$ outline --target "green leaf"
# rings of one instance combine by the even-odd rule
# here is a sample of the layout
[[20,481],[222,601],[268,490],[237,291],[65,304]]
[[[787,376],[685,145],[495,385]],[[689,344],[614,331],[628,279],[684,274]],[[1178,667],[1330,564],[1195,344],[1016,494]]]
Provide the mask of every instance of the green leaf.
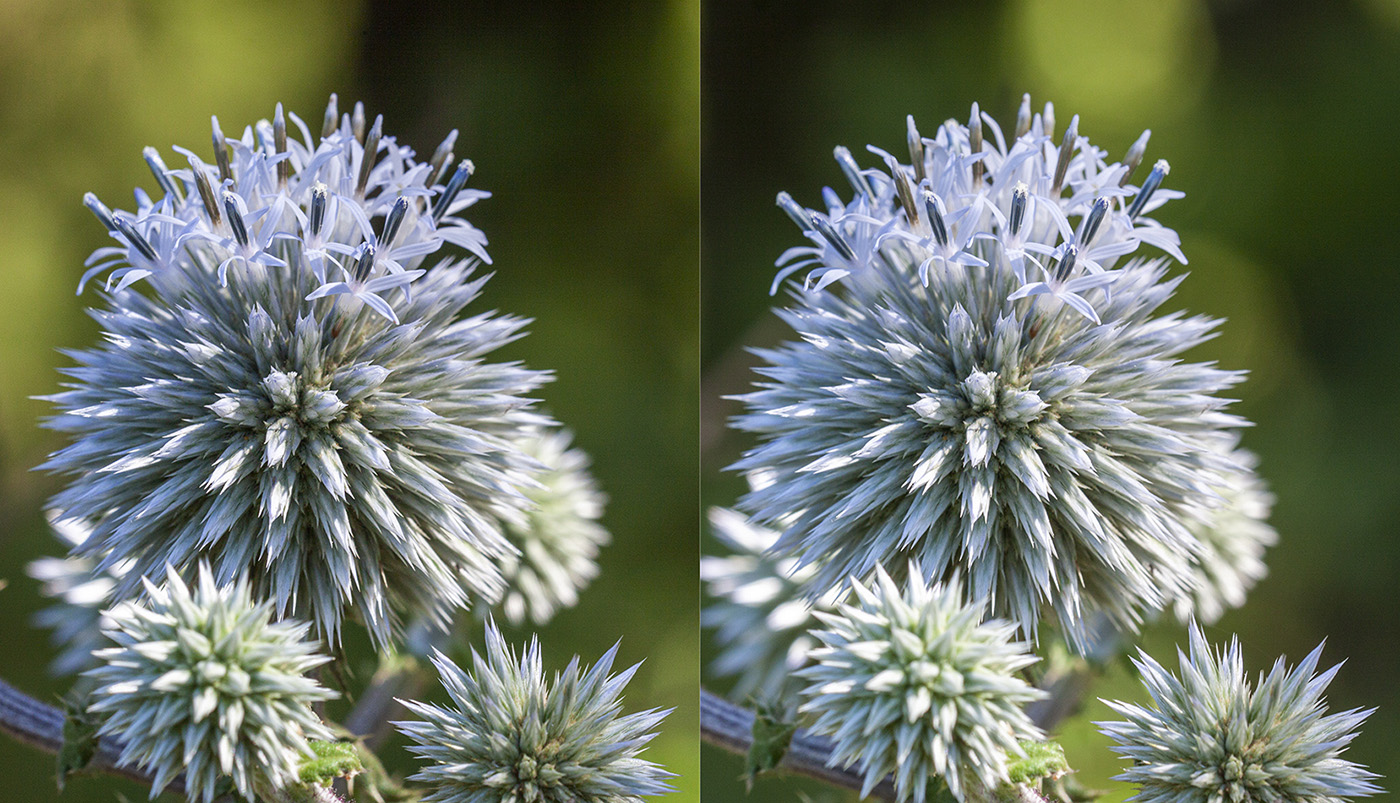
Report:
[[57,756],[57,785],[60,792],[64,789],[67,777],[86,768],[94,756],[98,743],[97,732],[101,723],[99,718],[87,712],[87,699],[85,694],[74,692],[60,700],[65,716],[62,732],[63,742]]
[[751,788],[753,781],[759,773],[776,769],[786,753],[797,726],[780,711],[771,707],[759,706],[752,729],[753,742],[746,756],[745,777],[747,785]]
[[303,760],[299,770],[300,781],[304,784],[327,786],[336,778],[350,778],[364,770],[357,745],[349,742],[333,742],[312,740],[309,745],[316,757]]
[[1056,778],[1070,771],[1065,755],[1063,747],[1053,741],[1041,742],[1021,740],[1019,744],[1025,754],[1024,758],[1017,759],[1008,764],[1009,778],[1012,784],[1033,783],[1045,778]]

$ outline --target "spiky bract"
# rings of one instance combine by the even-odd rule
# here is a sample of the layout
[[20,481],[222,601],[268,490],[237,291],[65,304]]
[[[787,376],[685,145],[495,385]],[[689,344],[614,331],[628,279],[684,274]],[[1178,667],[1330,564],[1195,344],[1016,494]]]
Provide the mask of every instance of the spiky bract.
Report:
[[1233,461],[1248,470],[1227,475],[1228,483],[1219,490],[1224,504],[1214,510],[1208,522],[1194,525],[1191,529],[1203,548],[1193,571],[1194,579],[1191,592],[1174,603],[1172,612],[1183,623],[1193,619],[1208,624],[1216,622],[1226,610],[1243,606],[1248,591],[1268,573],[1262,553],[1277,542],[1277,532],[1266,522],[1274,501],[1263,480],[1252,471],[1258,460],[1252,452],[1236,448],[1229,454]]
[[[50,665],[50,672],[58,676],[75,674],[96,665],[93,651],[107,645],[101,629],[111,625],[104,621],[103,610],[110,607],[117,584],[129,568],[129,561],[100,571],[94,558],[69,556],[64,558],[47,557],[33,561],[27,566],[28,575],[41,582],[40,593],[55,600],[55,604],[38,612],[33,619],[35,624],[52,630],[50,642],[61,651]],[[71,549],[85,542],[91,530],[80,522],[66,521],[55,511],[49,511],[46,515],[55,534],[66,548]]]
[[249,799],[296,783],[299,762],[312,754],[307,739],[333,739],[310,705],[336,696],[303,673],[328,661],[307,642],[308,626],[288,621],[271,623],[272,604],[254,604],[246,581],[219,588],[207,566],[200,564],[198,582],[189,588],[172,567],[161,587],[145,579],[146,600],[123,602],[107,613],[112,624],[105,634],[118,645],[94,653],[104,663],[88,673],[98,684],[89,709],[104,718],[100,733],[122,741],[121,765],[139,767],[152,776],[152,799],[183,771],[189,799],[211,803],[220,776],[229,776],[241,796]]
[[[950,120],[930,140],[910,131],[912,169],[886,154],[886,170],[857,170],[848,152],[837,152],[857,193],[849,205],[827,192],[828,213],[801,208],[785,195],[779,201],[816,245],[791,251],[783,260],[806,256],[816,287],[792,289],[794,302],[777,312],[802,339],[758,354],[769,363],[736,426],[761,438],[735,468],[769,474],[771,483],[748,494],[739,505],[758,522],[784,531],[774,550],[818,567],[807,593],[816,596],[849,577],[868,578],[878,564],[900,569],[913,557],[935,582],[962,575],[972,597],[992,600],[992,614],[1013,618],[1028,636],[1051,614],[1081,650],[1089,613],[1102,610],[1120,629],[1135,630],[1144,614],[1160,610],[1192,588],[1192,568],[1202,549],[1190,529],[1209,520],[1222,492],[1247,471],[1213,446],[1244,421],[1226,412],[1221,392],[1241,380],[1242,374],[1180,359],[1182,353],[1212,337],[1217,319],[1158,313],[1181,279],[1167,279],[1163,260],[1115,262],[1145,242],[1177,254],[1175,233],[1141,217],[1163,201],[1161,164],[1139,190],[1127,184],[1129,165],[1106,165],[1101,152],[1071,130],[1059,146],[1051,138],[1053,124],[1025,108],[1017,138],[1007,148],[998,128],[993,139],[968,129]],[[1025,291],[1042,284],[1056,292]]]
[[[89,202],[122,246],[98,252],[120,263],[119,282],[93,314],[104,330],[104,344],[77,353],[69,389],[50,398],[60,412],[48,424],[74,439],[44,465],[72,479],[53,504],[94,531],[78,552],[108,565],[131,558],[136,566],[118,596],[130,594],[136,577],[207,558],[221,584],[248,577],[257,597],[275,600],[277,613],[310,619],[328,641],[337,642],[344,608],[352,608],[381,646],[391,641],[401,612],[422,612],[441,622],[476,596],[495,601],[504,587],[494,560],[510,551],[500,523],[521,520],[537,464],[516,445],[526,428],[552,422],[529,411],[529,395],[549,377],[512,363],[488,364],[483,357],[522,334],[523,319],[489,313],[461,317],[484,283],[469,262],[445,261],[425,272],[413,266],[447,240],[479,250],[485,239],[452,215],[483,194],[460,191],[465,168],[443,187],[444,158],[422,165],[376,126],[366,135],[349,115],[335,126],[333,102],[320,144],[280,139],[264,120],[237,141],[215,136],[225,204],[204,200],[214,170],[190,155],[190,170],[156,171],[166,194],[154,204],[140,192],[135,215]],[[329,293],[336,271],[378,291]],[[150,294],[120,288],[135,277],[146,278]]]
[[546,624],[557,611],[577,605],[579,593],[598,573],[596,559],[600,547],[608,543],[609,535],[599,522],[606,500],[589,471],[589,456],[580,449],[570,447],[573,435],[566,430],[540,431],[529,434],[518,442],[521,449],[545,468],[536,478],[540,486],[524,492],[533,505],[522,521],[508,522],[503,530],[518,554],[507,554],[498,561],[506,583],[506,593],[497,607],[509,622],[517,625],[527,620],[536,625]]
[[1152,700],[1152,708],[1116,701],[1106,703],[1127,721],[1095,723],[1116,742],[1115,751],[1135,764],[1116,778],[1138,785],[1134,800],[1151,803],[1334,803],[1345,798],[1370,795],[1381,791],[1370,781],[1378,776],[1358,764],[1339,758],[1373,709],[1327,714],[1323,694],[1341,664],[1314,676],[1323,645],[1319,645],[1295,668],[1287,669],[1282,657],[1252,685],[1246,677],[1238,639],[1234,637],[1226,650],[1212,650],[1196,624],[1190,625],[1190,656],[1178,652],[1179,677],[1174,676],[1144,652],[1134,661]]
[[701,627],[714,629],[714,640],[719,652],[709,667],[716,676],[736,678],[729,696],[737,700],[752,698],[774,704],[795,691],[793,672],[809,663],[809,653],[818,643],[809,631],[820,625],[812,610],[834,611],[839,592],[834,591],[814,603],[803,595],[802,588],[813,572],[812,567],[799,567],[793,558],[776,558],[768,553],[779,533],[755,524],[736,511],[714,507],[708,512],[712,533],[731,554],[722,557],[701,556],[700,574],[711,602],[701,612]]
[[671,774],[635,755],[656,735],[649,733],[670,711],[655,709],[619,717],[622,691],[639,665],[610,677],[616,644],[592,668],[580,669],[578,657],[547,683],[537,639],[517,658],[493,624],[487,624],[485,658],[473,650],[473,671],[465,671],[439,652],[434,661],[455,707],[449,708],[413,701],[404,702],[422,720],[395,723],[396,727],[416,743],[408,750],[429,762],[412,778],[431,787],[424,803],[619,803],[672,790],[664,781]]
[[839,607],[837,614],[817,614],[829,629],[815,632],[823,645],[810,653],[815,663],[798,674],[812,684],[802,691],[807,700],[799,710],[815,718],[811,728],[834,739],[832,762],[862,767],[865,795],[886,776],[893,773],[898,799],[924,803],[932,775],[942,776],[952,794],[961,801],[973,782],[987,791],[1008,780],[1007,755],[1021,755],[1017,740],[1043,738],[1021,706],[1045,695],[1015,674],[1037,660],[1023,643],[1012,641],[1016,626],[1000,620],[983,621],[986,605],[965,603],[959,582],[927,586],[918,567],[912,567],[903,591],[882,568],[876,570],[876,582],[870,589],[856,581],[850,585],[857,602]]

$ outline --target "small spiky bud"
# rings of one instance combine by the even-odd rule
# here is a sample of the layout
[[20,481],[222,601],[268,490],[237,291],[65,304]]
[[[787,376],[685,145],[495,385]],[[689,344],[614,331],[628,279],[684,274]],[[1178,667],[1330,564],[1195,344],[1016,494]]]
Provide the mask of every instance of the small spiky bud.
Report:
[[1287,670],[1282,657],[1252,685],[1247,678],[1237,637],[1226,650],[1212,650],[1195,623],[1190,626],[1190,656],[1178,652],[1180,678],[1174,676],[1144,652],[1134,661],[1152,700],[1152,708],[1116,701],[1106,703],[1128,721],[1095,723],[1116,742],[1115,751],[1135,764],[1118,777],[1139,786],[1133,799],[1145,803],[1275,803],[1279,801],[1327,803],[1381,792],[1370,780],[1378,777],[1361,765],[1339,758],[1373,709],[1327,714],[1323,694],[1341,664],[1315,676],[1322,645],[1313,650],[1297,667]]
[[671,711],[654,709],[619,717],[622,690],[640,665],[610,676],[616,644],[591,668],[581,670],[578,657],[547,683],[537,639],[517,658],[493,624],[487,624],[485,658],[473,650],[473,671],[465,671],[439,652],[433,660],[455,707],[449,708],[413,701],[404,704],[422,720],[394,723],[399,730],[415,742],[408,750],[429,763],[411,778],[431,787],[424,803],[610,803],[673,791],[664,779],[673,776],[658,766],[635,756],[655,734],[648,733]]
[[506,555],[499,560],[507,591],[497,607],[513,625],[527,620],[536,625],[545,625],[557,611],[577,605],[579,594],[598,573],[596,561],[599,548],[609,542],[609,533],[598,523],[607,500],[589,471],[590,457],[580,449],[570,448],[573,434],[566,430],[538,431],[525,436],[517,445],[545,468],[536,478],[539,487],[525,490],[526,497],[536,506],[527,512],[523,521],[507,522],[503,531],[519,554]]
[[[375,125],[358,138],[350,116],[331,126],[317,142],[296,115],[285,115],[305,139],[281,138],[275,124],[251,126],[240,140],[215,134],[231,174],[216,192],[211,168],[189,153],[190,170],[166,173],[188,190],[143,203],[135,214],[110,210],[92,197],[87,204],[122,246],[98,250],[87,278],[114,267],[102,308],[93,313],[105,331],[103,344],[78,353],[68,389],[49,397],[59,412],[48,424],[73,438],[43,466],[72,479],[52,504],[94,531],[77,552],[107,568],[129,559],[136,565],[117,591],[118,600],[134,592],[137,578],[207,559],[221,584],[248,577],[258,599],[274,599],[277,615],[308,619],[333,644],[347,613],[364,621],[377,645],[389,645],[406,613],[422,613],[440,625],[474,601],[498,601],[505,587],[496,562],[513,551],[501,528],[523,519],[539,465],[517,446],[525,431],[553,422],[530,410],[532,393],[550,377],[514,363],[486,363],[489,353],[522,335],[525,319],[491,313],[464,315],[487,279],[473,275],[476,261],[486,261],[485,238],[458,215],[487,192],[425,183],[431,169]],[[473,257],[419,267],[446,242],[464,247]],[[440,208],[430,215],[419,204],[437,194]],[[150,294],[124,290],[144,278]]]
[[812,610],[835,612],[839,593],[834,591],[814,603],[805,597],[802,589],[815,570],[811,567],[799,567],[795,558],[776,558],[767,552],[779,537],[776,531],[754,524],[737,511],[713,507],[708,515],[712,533],[731,554],[722,557],[706,556],[701,557],[700,575],[711,602],[701,612],[701,626],[713,629],[718,653],[710,667],[715,676],[736,678],[729,696],[736,700],[756,699],[771,702],[779,701],[795,690],[793,672],[809,664],[811,650],[818,645],[810,631],[820,625]]
[[219,778],[227,775],[244,798],[271,794],[298,782],[298,764],[312,753],[307,739],[333,739],[310,705],[336,696],[303,673],[328,661],[307,642],[308,625],[289,622],[271,623],[272,605],[253,603],[247,582],[219,588],[207,566],[201,563],[197,584],[188,588],[174,568],[168,570],[163,588],[143,578],[147,600],[123,602],[108,612],[112,624],[105,634],[118,645],[95,653],[105,663],[87,674],[98,683],[89,710],[105,718],[99,733],[123,740],[120,765],[138,767],[152,776],[152,799],[183,771],[189,799],[212,803]]
[[1046,696],[1016,675],[1037,660],[1023,643],[1012,641],[1015,625],[997,620],[983,621],[985,605],[965,603],[960,583],[927,586],[918,567],[911,567],[903,592],[883,569],[877,569],[875,584],[869,588],[858,582],[850,584],[857,603],[840,606],[836,614],[817,614],[829,629],[815,632],[823,645],[811,652],[816,664],[798,673],[812,684],[802,692],[808,698],[799,711],[816,718],[811,728],[834,739],[833,763],[861,765],[865,796],[887,775],[893,773],[898,801],[924,802],[932,776],[942,777],[952,795],[961,801],[973,782],[990,791],[1008,780],[1007,755],[1022,755],[1018,740],[1044,738],[1022,709],[1023,704]]
[[976,133],[951,120],[921,146],[929,174],[915,195],[919,214],[911,216],[898,188],[907,168],[880,150],[886,167],[859,170],[864,187],[847,206],[831,194],[824,213],[787,203],[789,217],[812,220],[811,246],[787,250],[778,278],[809,267],[807,284],[779,314],[801,338],[758,355],[768,363],[735,426],[761,439],[733,468],[773,478],[738,504],[757,523],[783,532],[773,550],[817,569],[806,591],[813,598],[851,577],[867,580],[878,563],[897,573],[914,558],[935,582],[962,576],[971,597],[990,600],[992,615],[1014,619],[1028,637],[1048,620],[1085,650],[1088,623],[1098,612],[1129,633],[1190,591],[1204,549],[1194,532],[1210,522],[1225,490],[1250,473],[1214,446],[1246,422],[1228,412],[1224,393],[1244,375],[1180,357],[1214,335],[1219,320],[1162,311],[1177,285],[1164,260],[1118,262],[1148,244],[1182,260],[1176,234],[1145,216],[1176,194],[1160,187],[1166,169],[1156,170],[1140,194],[1154,193],[1130,215],[1124,208],[1137,189],[1118,186],[1127,166],[1107,163],[1072,124],[1058,141],[1043,114],[1010,143],[985,115],[977,182],[968,155]]

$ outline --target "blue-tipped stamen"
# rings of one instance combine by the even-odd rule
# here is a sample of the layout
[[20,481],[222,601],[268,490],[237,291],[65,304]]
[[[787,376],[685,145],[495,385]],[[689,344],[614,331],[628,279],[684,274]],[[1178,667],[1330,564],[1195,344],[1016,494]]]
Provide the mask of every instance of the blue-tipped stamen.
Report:
[[135,227],[130,221],[119,217],[114,217],[113,221],[116,228],[128,242],[148,260],[155,262],[157,258],[157,254],[149,242]]
[[432,217],[434,224],[438,223],[447,212],[451,205],[474,171],[474,166],[471,160],[462,160],[432,209]]
[[1109,197],[1101,197],[1096,199],[1091,209],[1082,222],[1076,238],[1078,246],[1086,249],[1091,245],[1111,204]]
[[1125,186],[1141,163],[1151,134],[1150,129],[1144,131],[1128,150],[1123,162],[1126,169],[1119,182],[1119,186]]
[[240,246],[247,247],[250,243],[248,232],[237,202],[237,198],[233,193],[226,190],[223,194],[223,205],[233,236]]
[[1050,193],[1053,196],[1060,194],[1063,187],[1064,181],[1078,138],[1077,132],[1079,117],[1074,115],[1066,131],[1058,154],[1053,183]]
[[843,146],[839,146],[834,149],[834,156],[845,177],[857,194],[864,194],[873,199],[874,193],[869,183],[862,174],[849,149]]
[[109,232],[118,230],[115,219],[110,209],[104,204],[92,193],[89,192],[84,194],[83,201],[84,205],[97,217],[102,224]]
[[144,158],[163,193],[177,201],[183,199],[183,195],[168,173],[168,169],[156,149],[148,146],[143,151]]
[[313,188],[308,225],[309,233],[312,237],[320,237],[324,225],[328,202],[328,193],[327,188],[324,184],[318,183]]
[[1052,272],[1055,282],[1062,284],[1068,281],[1073,271],[1080,248],[1074,244],[1067,244],[1062,249],[1061,253],[1057,258]]
[[432,186],[440,180],[453,158],[453,151],[458,135],[458,129],[453,129],[436,149],[429,163],[430,169],[425,182],[425,186]]
[[827,242],[831,244],[845,260],[850,261],[855,260],[855,253],[845,239],[831,224],[824,216],[813,216],[812,220],[815,228]]
[[220,182],[231,181],[233,178],[227,144],[216,117],[212,117],[212,139],[217,167],[219,172]]
[[1025,214],[1028,204],[1029,193],[1027,185],[1023,182],[1018,182],[1013,189],[1012,202],[1008,223],[1008,231],[1013,236],[1019,234],[1024,222]]
[[[282,103],[276,103],[273,125],[273,136],[275,152],[280,155],[287,152],[287,141],[286,124]],[[285,158],[277,163],[278,187],[285,190],[290,174],[290,160]]]
[[362,283],[368,281],[375,263],[376,250],[373,244],[363,242],[357,249],[355,255],[355,263],[352,273],[355,280]]
[[912,115],[907,115],[907,140],[910,156],[910,164],[913,169],[916,182],[921,182],[926,178],[923,142]]
[[932,235],[937,244],[941,247],[946,247],[949,241],[948,233],[944,219],[946,208],[942,200],[933,192],[925,191],[923,195],[924,203],[929,222]]
[[1127,212],[1130,219],[1135,219],[1143,210],[1170,170],[1167,160],[1158,160]]
[[363,197],[366,190],[369,177],[377,158],[377,153],[382,131],[383,115],[377,115],[371,128],[364,141],[364,146],[356,191],[357,197]]
[[212,226],[217,226],[221,220],[221,215],[205,165],[191,158],[191,168],[194,178],[195,184],[206,212]]
[[408,210],[410,203],[408,197],[399,196],[386,216],[379,242],[380,247],[386,249],[390,248],[396,236]]

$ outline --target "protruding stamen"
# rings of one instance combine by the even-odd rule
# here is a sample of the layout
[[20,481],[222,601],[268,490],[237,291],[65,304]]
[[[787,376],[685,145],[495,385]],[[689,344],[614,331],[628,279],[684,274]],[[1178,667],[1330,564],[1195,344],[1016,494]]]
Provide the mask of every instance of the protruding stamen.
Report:
[[458,136],[458,129],[453,129],[435,151],[430,161],[430,170],[424,185],[430,187],[437,183],[450,163],[453,156],[453,149]]
[[154,262],[157,258],[156,252],[148,241],[134,226],[131,222],[123,218],[114,217],[113,221],[118,231],[125,237],[132,247],[136,248],[146,259]]
[[874,198],[874,192],[862,174],[849,149],[843,146],[837,146],[834,150],[834,156],[846,178],[857,194],[865,194],[870,197]]
[[925,208],[929,221],[932,236],[939,246],[946,247],[949,239],[944,217],[947,209],[941,199],[934,192],[924,191],[923,196]]
[[219,171],[220,183],[233,179],[227,144],[216,117],[212,117],[212,138],[216,162]]
[[[974,156],[981,153],[983,144],[983,129],[979,106],[974,101],[971,108],[971,117],[968,125],[969,135],[970,153]],[[985,166],[984,162],[979,160],[974,162],[971,169],[973,189],[981,188]]]
[[914,198],[914,187],[907,172],[891,157],[888,164],[899,201],[906,214],[906,221],[911,228],[915,226],[919,219],[918,208]]
[[328,194],[326,185],[318,182],[312,189],[312,197],[308,224],[309,234],[314,237],[320,235],[324,226],[325,219],[328,203]]
[[366,191],[368,179],[377,158],[377,152],[382,132],[382,115],[377,115],[373,124],[368,134],[364,140],[364,147],[356,191],[357,196],[363,197]]
[[1008,229],[1011,235],[1018,235],[1023,224],[1029,196],[1028,187],[1024,182],[1019,182],[1013,187],[1012,202],[1008,224]]
[[93,193],[89,192],[84,194],[83,201],[84,205],[94,214],[108,231],[117,231],[117,226],[114,217],[109,208],[104,205]]
[[1073,270],[1080,248],[1074,244],[1068,244],[1063,247],[1062,252],[1058,258],[1052,271],[1055,282],[1062,284],[1068,280]]
[[168,174],[168,169],[156,149],[148,146],[143,151],[144,158],[162,190],[165,194],[179,200],[183,198],[171,177]]
[[238,206],[237,196],[232,192],[225,190],[222,196],[224,209],[234,237],[240,246],[247,247],[249,243],[249,238],[245,223]]
[[1095,200],[1090,210],[1082,222],[1076,238],[1078,245],[1086,250],[1091,244],[1111,204],[1109,197],[1101,197]]
[[332,93],[329,100],[323,120],[323,124],[321,132],[321,139],[329,138],[335,131],[339,123],[338,100],[336,93]]
[[379,242],[380,247],[386,250],[390,248],[404,219],[410,205],[408,197],[399,196],[396,200],[392,208],[386,216]]
[[1042,132],[1044,136],[1053,139],[1055,126],[1055,117],[1053,103],[1047,102],[1042,113]]
[[458,194],[474,171],[474,166],[471,160],[462,160],[432,209],[432,217],[434,224],[438,224],[445,215]]
[[1029,132],[1032,120],[1031,105],[1031,97],[1029,93],[1024,93],[1018,112],[1015,131],[1015,139],[1018,139]]
[[351,124],[352,132],[356,140],[363,144],[365,140],[365,112],[363,102],[357,101],[353,108],[351,119]]
[[1126,186],[1141,162],[1151,134],[1150,129],[1144,131],[1142,135],[1137,139],[1129,149],[1124,159],[1124,165],[1126,169],[1121,178],[1119,186]]
[[1059,150],[1050,196],[1058,196],[1062,190],[1064,181],[1078,138],[1077,130],[1079,118],[1077,114],[1072,117]]
[[910,164],[913,169],[916,182],[921,182],[926,178],[924,160],[923,140],[916,127],[913,115],[908,115],[907,120],[907,132],[908,146],[911,160]]
[[368,281],[375,262],[376,252],[375,246],[367,242],[361,244],[357,249],[355,256],[355,264],[351,273],[355,280],[362,283]]
[[[273,123],[275,153],[280,154],[287,153],[287,142],[286,123],[282,104],[279,101],[276,105]],[[279,188],[285,189],[290,175],[290,160],[285,158],[277,163],[277,171]]]
[[813,222],[816,229],[838,252],[845,260],[850,261],[854,260],[855,256],[854,252],[844,238],[831,224],[829,220],[822,216],[813,216]]
[[191,166],[197,188],[207,214],[210,220],[211,225],[216,226],[220,223],[221,215],[205,165],[201,162],[196,162],[192,157]]
[[777,194],[776,203],[803,232],[808,232],[817,230],[812,217],[807,210],[795,202],[788,192],[784,191]]
[[1143,210],[1170,170],[1167,160],[1158,160],[1127,212],[1130,219],[1135,219]]

